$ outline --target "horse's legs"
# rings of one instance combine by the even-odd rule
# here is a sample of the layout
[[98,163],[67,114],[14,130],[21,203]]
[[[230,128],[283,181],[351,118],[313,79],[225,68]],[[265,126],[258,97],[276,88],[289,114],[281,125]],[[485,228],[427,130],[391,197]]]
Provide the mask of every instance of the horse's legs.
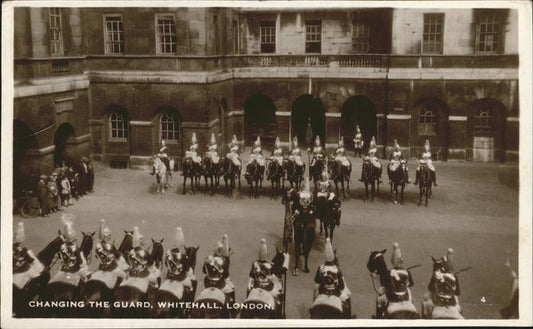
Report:
[[298,274],[300,257],[301,249],[301,240],[300,242],[297,238],[296,240],[297,233],[295,230],[295,241],[294,245],[295,253],[294,252],[295,258],[295,266],[294,268],[293,275],[297,276]]
[[182,194],[185,194],[186,192],[186,186],[187,176],[188,175],[184,174],[183,190]]
[[401,186],[400,202],[403,206],[404,202],[404,198],[403,197],[404,195],[405,181],[404,182]]
[[329,227],[330,233],[329,233],[330,235],[330,241],[333,242],[333,233],[335,226],[334,222],[332,220],[330,223],[330,229]]

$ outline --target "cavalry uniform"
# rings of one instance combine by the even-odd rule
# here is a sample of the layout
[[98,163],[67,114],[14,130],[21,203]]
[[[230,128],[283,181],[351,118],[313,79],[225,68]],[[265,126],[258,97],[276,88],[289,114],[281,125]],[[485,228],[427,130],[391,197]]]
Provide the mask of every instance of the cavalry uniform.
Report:
[[144,236],[139,231],[139,227],[134,227],[133,239],[132,244],[133,248],[130,251],[127,256],[129,264],[128,278],[122,282],[120,286],[132,286],[138,288],[140,291],[147,292],[149,288],[158,288],[158,279],[161,273],[159,269],[154,264],[150,265],[150,255],[147,250],[144,249]]
[[280,166],[284,165],[283,164],[283,151],[280,145],[280,142],[279,137],[276,137],[275,144],[275,148],[271,155],[270,159],[274,161],[277,161]]
[[325,263],[318,267],[316,273],[314,280],[315,284],[315,289],[314,294],[315,298],[320,294],[336,296],[340,298],[343,304],[343,311],[349,314],[351,313],[350,300],[351,293],[346,284],[340,267],[336,261],[330,238],[327,238],[325,245]]
[[289,160],[295,162],[297,166],[302,166],[305,164],[304,163],[301,157],[301,153],[300,149],[298,145],[298,141],[297,137],[294,137],[293,139],[293,143],[291,153],[289,157]]
[[430,145],[429,140],[426,140],[425,143],[424,148],[424,152],[422,153],[421,158],[419,161],[419,165],[417,166],[415,183],[413,184],[417,185],[419,181],[419,175],[420,167],[425,165],[426,166],[427,166],[433,179],[434,185],[434,186],[438,186],[436,180],[436,175],[435,168],[432,161],[431,156]]
[[[129,268],[125,260],[113,243],[110,229],[105,225],[105,221],[103,218],[100,222],[99,239],[95,247],[96,256],[100,259],[100,264],[97,272],[93,273],[91,280],[96,279],[105,282],[109,288],[113,289],[115,284],[109,281],[115,281],[117,279],[124,280],[127,276],[126,272]],[[116,279],[115,280],[111,277],[107,276],[104,272],[108,272],[114,275]]]
[[250,157],[250,163],[254,161],[255,160],[258,164],[260,166],[264,167],[265,165],[265,160],[262,154],[262,151],[260,138],[259,135],[254,143]]
[[[376,155],[377,151],[376,140],[375,142],[375,137],[372,137],[372,138],[370,142],[368,153],[364,158],[363,160],[363,164],[370,164],[372,165],[379,170],[379,183],[381,183],[382,171],[382,166],[378,159]],[[361,172],[361,177],[359,181],[363,182],[363,177],[364,171]]]
[[320,137],[317,135],[315,139],[315,146],[313,147],[312,154],[312,160],[310,166],[313,167],[315,166],[317,160],[322,160],[324,157],[325,153],[323,148],[321,145]]
[[227,235],[224,235],[222,241],[219,241],[215,247],[213,255],[208,256],[205,261],[203,267],[203,273],[207,275],[204,280],[204,288],[213,287],[220,289],[226,296],[226,302],[231,303],[235,301],[235,295],[234,286],[229,277],[229,249]]
[[363,138],[362,134],[358,125],[356,125],[356,133],[354,139],[353,138],[355,152],[354,156],[359,156],[360,159],[361,157],[361,155],[364,144]]
[[338,143],[338,146],[335,152],[335,161],[341,165],[346,167],[350,167],[350,163],[346,157],[345,154],[345,150],[344,146],[343,137],[341,137]]
[[54,282],[58,281],[63,282],[67,282],[75,286],[79,285],[80,281],[85,282],[90,273],[88,267],[85,257],[77,244],[76,232],[73,228],[73,224],[69,215],[65,214],[61,218],[64,223],[64,231],[65,241],[60,248],[59,254],[62,266],[57,274],[51,278],[50,282]]
[[201,162],[201,158],[198,154],[197,149],[198,151],[198,144],[197,140],[196,135],[195,133],[192,133],[191,142],[191,146],[190,146],[188,151],[185,152],[185,158],[190,158],[195,163],[200,164]]
[[280,280],[273,272],[274,264],[267,260],[268,252],[265,239],[261,239],[258,255],[258,259],[252,263],[251,269],[249,275],[247,295],[253,288],[260,288],[270,293],[279,307],[280,302],[280,296],[282,292],[282,284]]
[[[403,160],[402,151],[401,153],[400,147],[396,140],[394,140],[394,145],[389,164],[388,165],[388,171],[391,172],[395,172],[402,163],[405,164],[405,160]],[[409,167],[405,166],[405,171],[408,172],[408,168]],[[406,183],[410,183],[409,181]]]
[[226,155],[227,158],[231,160],[234,164],[235,165],[240,167],[241,166],[241,162],[239,156],[239,148],[237,139],[235,135],[233,135],[232,141],[229,145],[230,152]]
[[218,154],[218,148],[215,135],[214,136],[214,132],[211,136],[210,142],[208,146],[208,150],[206,153],[206,154],[211,160],[213,164],[218,164],[220,160],[220,158]]
[[44,265],[39,260],[33,253],[22,245],[26,241],[24,226],[23,222],[19,222],[16,227],[13,246],[13,284],[19,289],[24,289],[31,280],[39,277],[44,269]]
[[324,171],[322,172],[320,181],[317,184],[318,191],[317,194],[317,198],[324,197],[322,198],[326,198],[329,200],[333,200],[335,196],[335,195],[332,191],[331,193],[332,187],[331,182],[330,182],[328,173],[327,172],[327,168],[324,168]]

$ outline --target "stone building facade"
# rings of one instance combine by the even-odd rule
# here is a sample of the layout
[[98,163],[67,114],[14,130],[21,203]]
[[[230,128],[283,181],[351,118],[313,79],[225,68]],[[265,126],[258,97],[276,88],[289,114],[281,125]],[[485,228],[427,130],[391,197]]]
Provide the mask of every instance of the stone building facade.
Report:
[[388,157],[389,148],[396,138],[408,157],[415,157],[428,138],[436,158],[489,161],[516,160],[518,155],[519,102],[518,97],[518,12],[508,9],[404,9],[382,8],[321,9],[185,8],[55,8],[17,7],[15,11],[14,65],[15,73],[14,118],[15,176],[48,171],[60,160],[72,162],[81,155],[90,155],[105,162],[132,165],[143,163],[158,150],[163,138],[169,147],[170,154],[179,158],[189,148],[192,131],[197,133],[201,152],[205,149],[212,132],[217,136],[219,146],[226,145],[234,134],[246,147],[260,134],[268,149],[277,135],[287,148],[293,136],[298,136],[301,144],[308,145],[318,134],[330,149],[343,137],[348,148],[358,123],[367,142],[375,135],[381,157]]

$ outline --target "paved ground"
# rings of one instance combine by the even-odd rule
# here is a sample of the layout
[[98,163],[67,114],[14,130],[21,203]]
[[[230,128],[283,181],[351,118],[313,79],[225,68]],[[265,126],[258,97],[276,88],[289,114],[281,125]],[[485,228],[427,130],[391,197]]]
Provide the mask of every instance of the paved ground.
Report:
[[[336,230],[334,243],[349,287],[352,292],[352,308],[359,318],[370,318],[374,311],[375,294],[366,267],[369,250],[388,248],[387,262],[394,241],[401,245],[406,265],[419,264],[423,266],[412,271],[415,282],[413,293],[417,307],[427,288],[431,273],[431,255],[441,257],[449,246],[455,248],[457,269],[472,265],[472,270],[460,274],[462,295],[461,300],[465,318],[499,318],[499,309],[507,303],[511,287],[510,272],[504,265],[508,253],[513,268],[517,269],[518,237],[518,169],[516,165],[464,163],[436,163],[439,183],[429,207],[416,207],[417,189],[411,184],[406,190],[406,206],[394,205],[384,190],[374,204],[363,203],[363,185],[357,181],[361,163],[359,159],[352,159],[354,167],[349,198],[344,202],[340,229]],[[214,196],[178,194],[175,186],[163,196],[154,196],[154,178],[142,170],[102,169],[96,175],[96,192],[87,196],[66,210],[77,215],[75,226],[77,231],[96,231],[100,218],[105,218],[118,244],[123,238],[122,230],[138,226],[147,237],[165,238],[164,248],[172,248],[175,226],[183,226],[187,245],[200,245],[198,271],[201,267],[201,263],[224,233],[228,233],[230,244],[234,252],[231,261],[230,274],[236,288],[237,300],[243,300],[250,264],[256,257],[260,238],[266,237],[273,256],[275,243],[279,242],[282,236],[284,208],[281,202],[268,199],[270,184],[265,182],[261,198],[257,200],[247,199],[247,187],[243,187],[233,200],[228,200],[220,193]],[[309,318],[308,309],[312,301],[314,271],[323,260],[323,239],[316,238],[310,259],[311,274],[301,273],[298,277],[288,276],[287,301],[288,318]],[[23,220],[27,230],[27,246],[37,252],[54,237],[60,225],[59,213],[47,218],[23,219],[15,215],[14,222]],[[415,161],[409,164],[411,174],[415,169]]]

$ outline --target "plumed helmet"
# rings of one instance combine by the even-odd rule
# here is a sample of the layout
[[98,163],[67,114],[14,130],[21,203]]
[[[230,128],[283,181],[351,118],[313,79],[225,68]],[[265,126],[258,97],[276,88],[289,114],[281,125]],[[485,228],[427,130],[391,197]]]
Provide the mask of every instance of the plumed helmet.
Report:
[[376,140],[374,136],[372,136],[369,147],[371,148],[375,148],[376,146]]
[[321,178],[327,180],[329,180],[329,175],[327,169],[327,167],[324,167],[324,169],[321,174]]
[[161,154],[167,153],[166,152],[167,148],[168,150],[167,146],[162,146],[159,151]]
[[260,147],[261,145],[261,143],[260,136],[258,136],[254,143],[254,147]]
[[149,256],[148,252],[146,250],[139,246],[137,246],[130,251],[128,255],[128,259],[131,266],[130,271],[130,273],[134,274],[138,274],[142,272],[147,269],[148,264]]
[[100,260],[101,264],[105,267],[111,265],[115,260],[115,251],[112,244],[108,242],[104,241],[103,241],[96,244],[96,249],[95,247],[96,254]]
[[168,250],[165,256],[165,263],[166,265],[169,269],[169,273],[171,273],[175,275],[180,274],[184,269],[184,262],[186,257],[184,253],[178,248],[173,248],[172,250]]
[[214,133],[212,133],[211,136],[210,141],[210,145],[216,145],[217,143],[216,138]]
[[233,135],[232,140],[231,144],[232,143],[233,144],[237,144],[238,142],[236,135]]
[[14,244],[21,244],[25,242],[26,238],[25,234],[25,230],[23,222],[18,222],[17,225],[16,230],[15,228],[14,241],[13,239]]
[[99,239],[102,241],[111,242],[111,232],[109,228],[105,225],[105,219],[101,219],[100,221],[99,234]]
[[40,175],[40,179],[45,180],[46,180],[48,176],[47,176],[43,174],[44,175]]
[[218,241],[215,245],[213,253],[214,256],[218,256],[222,257],[224,253],[223,251],[224,247],[224,243],[223,245],[222,241]]
[[63,213],[60,218],[63,224],[64,230],[64,236],[66,241],[68,242],[72,242],[76,241],[76,232],[73,227],[73,223],[74,215],[70,213]]
[[335,256],[331,242],[330,238],[327,238],[325,244],[324,253],[326,262],[334,262],[335,258]]
[[278,148],[280,148],[280,141],[279,137],[276,137],[275,143],[275,147]]
[[223,250],[222,248],[223,256],[228,257],[230,255],[229,248],[229,243],[228,236],[227,234],[223,234],[222,241]]
[[183,251],[184,251],[185,246],[184,235],[183,231],[181,227],[177,227],[176,230],[175,243],[175,247],[180,250]]
[[317,147],[321,146],[320,136],[318,134],[315,139],[315,144]]
[[430,144],[429,140],[426,140],[425,142],[424,149],[426,152],[430,152]]
[[132,245],[135,249],[135,247],[140,247],[144,246],[145,240],[145,238],[143,234],[141,234],[139,229],[136,225],[133,230]]
[[453,273],[455,270],[454,263],[454,259],[453,253],[454,255],[454,251],[451,247],[447,250],[446,261],[447,266],[447,270],[449,273]]
[[403,262],[403,258],[402,256],[400,247],[398,243],[396,241],[393,245],[393,251],[391,257],[391,262],[393,266],[394,267],[398,267],[402,266]]
[[356,133],[360,133],[361,132],[360,129],[359,125],[356,125]]
[[293,139],[293,148],[298,148],[298,138],[295,136]]
[[309,178],[306,178],[303,190],[299,192],[299,199],[300,203],[303,207],[307,207],[311,205],[312,201],[312,196],[309,183]]
[[267,261],[268,253],[268,251],[266,241],[263,237],[260,241],[260,244],[258,252],[258,260],[261,261]]
[[338,143],[338,147],[341,148],[343,148],[344,147],[344,143],[343,138],[341,135]]
[[394,139],[394,146],[393,144],[394,150],[398,151],[400,148],[400,147],[396,139]]
[[194,133],[193,131],[191,138],[191,144],[197,144],[198,142],[196,135],[195,131]]

